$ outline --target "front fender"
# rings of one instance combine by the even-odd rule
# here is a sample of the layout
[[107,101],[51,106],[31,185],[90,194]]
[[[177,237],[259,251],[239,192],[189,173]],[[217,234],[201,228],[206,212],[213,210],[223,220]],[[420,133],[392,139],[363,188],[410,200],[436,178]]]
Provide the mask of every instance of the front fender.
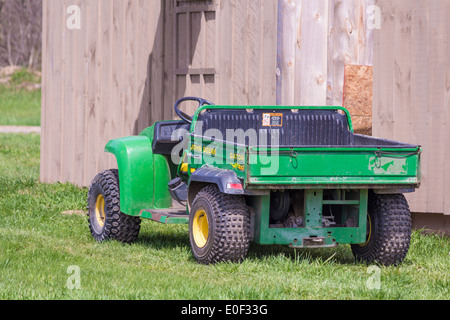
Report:
[[105,151],[114,154],[117,161],[119,172],[120,194],[120,207],[122,212],[128,215],[135,216],[139,216],[142,209],[159,209],[170,208],[172,205],[172,200],[168,188],[168,184],[170,180],[170,171],[167,159],[163,156],[153,154],[152,144],[149,138],[144,136],[136,136],[112,140],[105,146]]

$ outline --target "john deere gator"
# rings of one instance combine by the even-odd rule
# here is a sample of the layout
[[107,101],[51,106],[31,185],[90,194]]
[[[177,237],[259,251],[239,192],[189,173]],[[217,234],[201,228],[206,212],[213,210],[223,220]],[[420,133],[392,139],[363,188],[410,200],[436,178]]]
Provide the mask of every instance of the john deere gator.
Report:
[[[224,261],[239,262],[246,258],[251,242],[263,245],[285,245],[294,248],[326,248],[349,244],[357,261],[389,265],[401,263],[408,253],[411,231],[411,215],[404,193],[414,192],[420,185],[420,146],[367,136],[355,134],[349,112],[341,107],[231,106],[219,106],[200,98],[188,97],[176,101],[175,111],[181,120],[158,121],[138,135],[109,141],[105,151],[115,155],[118,169],[104,171],[93,179],[88,193],[89,227],[94,238],[100,242],[110,239],[131,243],[138,238],[142,218],[165,224],[188,224],[190,244],[193,256],[199,263],[212,264]],[[186,101],[196,101],[200,106],[192,116],[179,108]]]

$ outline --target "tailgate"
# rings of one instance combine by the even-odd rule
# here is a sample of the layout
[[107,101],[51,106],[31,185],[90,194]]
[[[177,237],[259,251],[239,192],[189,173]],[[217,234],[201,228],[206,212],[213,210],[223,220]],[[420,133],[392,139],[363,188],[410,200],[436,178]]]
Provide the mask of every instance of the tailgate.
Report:
[[364,186],[382,188],[400,187],[405,188],[417,188],[420,184],[420,147],[408,148],[364,148],[352,147],[300,148],[285,148],[275,149],[254,147],[248,149],[246,184],[248,188],[268,188],[311,187],[324,186],[344,188],[360,188]]

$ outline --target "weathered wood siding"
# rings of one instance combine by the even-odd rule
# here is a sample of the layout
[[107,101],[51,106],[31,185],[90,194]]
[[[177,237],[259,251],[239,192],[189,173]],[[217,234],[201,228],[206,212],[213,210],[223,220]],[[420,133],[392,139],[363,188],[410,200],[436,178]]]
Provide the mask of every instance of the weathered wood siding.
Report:
[[[43,55],[41,178],[43,182],[69,182],[86,187],[93,177],[102,170],[116,166],[114,157],[104,153],[104,146],[110,139],[137,134],[155,121],[174,118],[173,105],[177,99],[188,95],[201,96],[222,104],[275,104],[276,60],[276,25],[277,1],[201,0],[197,1],[175,0],[44,0]],[[72,4],[80,7],[81,29],[70,30],[65,24],[72,14],[66,11]],[[192,113],[197,106],[186,104],[185,109]]]
[[[85,187],[98,171],[116,166],[114,157],[103,152],[104,145],[111,139],[136,134],[156,120],[174,118],[173,105],[177,98],[191,95],[204,97],[218,104],[264,105],[285,104],[310,105],[341,104],[345,64],[371,64],[370,30],[364,27],[366,10],[369,0],[319,0],[315,1],[299,0],[199,0],[195,1],[179,0],[44,0],[44,12],[42,126],[41,180],[45,182],[71,182]],[[81,30],[69,30],[65,24],[69,16],[67,9],[71,4],[80,7]],[[185,111],[192,112],[197,106],[186,104]]]
[[450,128],[448,124],[450,119],[450,0],[415,1],[407,0],[377,0],[375,4],[380,7],[382,16],[381,29],[374,32],[374,88],[373,121],[374,135],[381,137],[423,145],[422,166],[422,186],[417,192],[408,196],[411,209],[416,212],[431,213],[444,213],[450,216],[450,169],[446,162],[450,155],[450,149],[448,141],[450,137]]
[[[444,162],[450,152],[446,139],[450,136],[448,124],[450,92],[449,31],[450,0],[414,1],[408,0],[205,0],[44,0],[41,180],[45,182],[69,182],[85,187],[99,171],[116,166],[114,157],[103,152],[104,146],[110,139],[135,134],[157,120],[174,118],[173,105],[177,98],[190,95],[198,95],[222,104],[342,105],[345,65],[373,65],[374,79],[373,132],[375,136],[420,144],[424,147],[422,176],[423,184],[418,192],[408,197],[413,211],[450,213],[449,187],[450,171]],[[65,24],[69,15],[66,11],[71,4],[81,8],[81,30],[69,30]],[[369,10],[374,3],[381,9],[381,30],[368,28]],[[186,108],[191,113],[196,106],[187,104]]]

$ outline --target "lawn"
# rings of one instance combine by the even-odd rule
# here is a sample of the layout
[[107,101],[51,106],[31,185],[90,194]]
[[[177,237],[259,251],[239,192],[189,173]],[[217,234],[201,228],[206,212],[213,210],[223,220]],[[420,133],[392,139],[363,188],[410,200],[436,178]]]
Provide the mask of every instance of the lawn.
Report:
[[6,84],[0,84],[0,126],[40,126],[41,118],[41,89],[29,89],[35,84],[40,83],[40,77],[32,73],[25,69],[20,69],[10,76],[10,81]]
[[113,242],[97,244],[90,235],[85,211],[87,190],[67,184],[46,185],[38,182],[39,170],[39,135],[25,135],[0,134],[0,299],[42,299],[46,300],[99,299],[165,299],[178,300],[193,299],[256,300],[341,299],[427,299],[450,299],[449,286],[450,244],[448,238],[435,235],[426,235],[417,230],[413,233],[410,251],[404,263],[396,267],[379,267],[355,263],[349,246],[342,246],[336,249],[295,250],[280,246],[270,247],[251,245],[249,256],[242,264],[224,263],[212,266],[198,265],[192,258],[186,226],[166,226],[143,220],[140,236],[136,244],[129,245]]

